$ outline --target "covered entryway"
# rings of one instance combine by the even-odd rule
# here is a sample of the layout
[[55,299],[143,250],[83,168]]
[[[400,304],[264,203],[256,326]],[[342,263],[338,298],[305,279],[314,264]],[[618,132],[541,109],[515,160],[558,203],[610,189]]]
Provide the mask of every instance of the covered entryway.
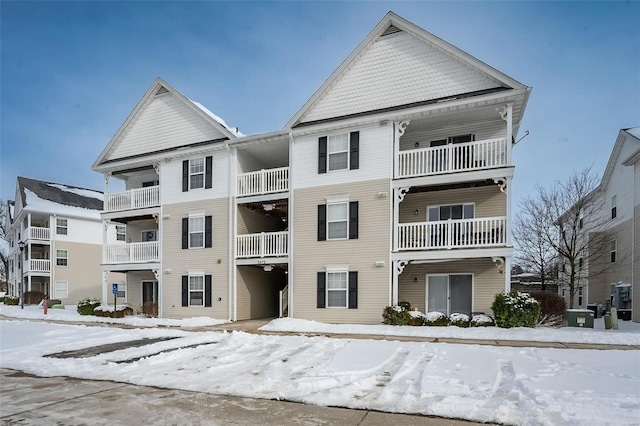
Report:
[[237,288],[237,320],[241,320],[280,317],[281,291],[287,287],[288,279],[287,264],[265,264],[263,265],[237,265],[237,272],[236,280]]
[[142,302],[143,304],[148,302],[153,303],[158,303],[158,281],[141,281],[142,291]]

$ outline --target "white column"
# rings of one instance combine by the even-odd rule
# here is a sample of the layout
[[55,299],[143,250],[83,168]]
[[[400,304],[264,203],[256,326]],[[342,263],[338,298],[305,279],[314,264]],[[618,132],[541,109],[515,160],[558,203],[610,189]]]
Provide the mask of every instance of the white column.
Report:
[[394,261],[391,266],[393,270],[392,291],[391,305],[397,305],[398,301],[398,284],[399,278],[398,261]]
[[107,306],[108,302],[108,294],[109,296],[108,287],[108,282],[107,278],[108,278],[109,271],[103,270],[102,273],[102,304]]
[[393,236],[393,242],[392,251],[397,251],[398,249],[399,238],[398,234],[399,214],[399,206],[400,200],[399,193],[399,189],[393,189],[393,215],[392,220],[393,226],[392,230]]
[[509,292],[511,289],[511,258],[512,257],[509,256],[505,257],[504,267],[505,285],[505,292]]
[[507,246],[511,246],[512,244],[511,240],[512,230],[511,205],[511,200],[512,196],[511,195],[512,191],[511,187],[512,177],[507,177],[506,180],[505,194],[506,196],[506,221],[505,228],[506,226],[505,235],[505,242]]
[[508,102],[507,106],[507,114],[506,118],[507,130],[507,165],[509,166],[512,164],[511,159],[512,150],[513,130],[513,104]]

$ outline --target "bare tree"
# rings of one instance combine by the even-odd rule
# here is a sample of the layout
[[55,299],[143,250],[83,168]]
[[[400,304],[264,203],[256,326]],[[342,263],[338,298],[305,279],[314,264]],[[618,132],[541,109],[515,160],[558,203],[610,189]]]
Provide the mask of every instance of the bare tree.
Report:
[[549,241],[547,229],[540,203],[536,200],[528,198],[520,203],[521,212],[515,218],[513,225],[513,237],[516,244],[515,257],[517,262],[529,271],[540,276],[542,292],[546,290],[546,279],[555,263],[556,251]]
[[[600,179],[588,168],[580,172],[573,172],[566,182],[557,182],[549,189],[538,187],[535,197],[528,197],[522,203],[522,218],[526,225],[524,229],[533,231],[529,238],[532,243],[532,247],[540,253],[535,259],[543,259],[546,265],[553,267],[553,259],[547,256],[547,246],[551,247],[551,253],[557,253],[565,272],[558,275],[560,283],[569,289],[570,300],[569,307],[573,308],[575,295],[577,294],[580,281],[587,278],[589,259],[598,255],[604,244],[601,230],[605,220],[602,214],[603,200],[598,187]],[[543,244],[540,240],[546,240]]]

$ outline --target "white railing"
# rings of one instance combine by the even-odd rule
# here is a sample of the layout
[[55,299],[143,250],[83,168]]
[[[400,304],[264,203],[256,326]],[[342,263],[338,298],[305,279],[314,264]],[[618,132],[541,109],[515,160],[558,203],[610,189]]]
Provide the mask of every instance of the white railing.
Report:
[[48,259],[31,259],[27,261],[28,263],[28,267],[27,271],[32,272],[38,272],[49,273],[51,270],[51,261]]
[[505,233],[506,217],[490,217],[488,218],[460,219],[456,220],[404,223],[398,225],[398,250],[419,250],[465,248],[506,245]]
[[245,196],[258,195],[288,191],[288,177],[289,167],[278,168],[258,171],[240,174],[237,178],[237,197]]
[[107,193],[105,197],[105,212],[110,212],[159,206],[159,186],[153,186],[128,190],[123,192],[115,193]]
[[283,290],[279,291],[279,317],[283,317],[288,316],[288,284]]
[[241,235],[237,236],[236,255],[239,258],[263,257],[278,256],[284,256],[288,255],[288,231],[282,231],[280,232],[272,232]]
[[465,171],[479,170],[496,167],[508,166],[507,150],[508,146],[506,139],[492,139],[456,144],[449,144],[441,146],[419,149],[400,151],[398,156],[397,173],[397,178],[413,177]]
[[28,228],[28,234],[30,239],[37,240],[49,241],[50,239],[50,229],[47,227],[36,227],[32,226]]
[[117,244],[104,245],[104,256],[103,263],[108,264],[117,264],[136,263],[155,262],[159,261],[159,246],[158,242],[139,242],[135,243]]

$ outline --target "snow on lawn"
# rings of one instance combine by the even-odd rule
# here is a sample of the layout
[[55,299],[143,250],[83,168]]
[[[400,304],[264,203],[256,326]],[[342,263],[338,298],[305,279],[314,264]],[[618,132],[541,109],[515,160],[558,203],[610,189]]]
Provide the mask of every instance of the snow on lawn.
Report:
[[78,314],[77,309],[75,305],[66,305],[64,309],[48,309],[48,313],[45,315],[42,308],[35,305],[29,305],[22,309],[18,306],[7,306],[0,303],[0,314],[6,317],[24,319],[53,320],[58,321],[71,322],[104,323],[121,324],[139,327],[146,327],[169,326],[186,328],[190,328],[223,324],[230,322],[226,320],[220,320],[209,317],[197,317],[181,319],[153,318],[147,318],[143,316],[128,316],[124,318],[111,318],[91,316],[86,316]]
[[282,331],[304,333],[343,334],[353,334],[442,338],[505,340],[549,342],[619,344],[624,345],[640,345],[640,324],[627,321],[619,321],[619,330],[605,330],[603,318],[594,319],[594,329],[588,329],[572,327],[555,328],[549,327],[503,329],[498,327],[481,327],[463,328],[452,326],[445,327],[431,326],[402,326],[380,325],[330,324],[306,320],[287,318],[280,318],[274,320],[259,329],[265,331]]
[[[0,321],[0,367],[19,370],[42,376],[68,376],[87,379],[112,380],[136,384],[240,396],[297,401],[313,404],[422,414],[519,425],[636,424],[640,416],[640,367],[638,351],[609,351],[525,348],[328,338],[324,337],[254,335],[240,332],[226,333],[207,333],[168,329],[120,329],[23,321]],[[87,358],[65,359],[42,357],[46,354],[115,342],[164,336],[176,338],[168,341],[106,353]],[[128,363],[115,362],[147,356]]]

